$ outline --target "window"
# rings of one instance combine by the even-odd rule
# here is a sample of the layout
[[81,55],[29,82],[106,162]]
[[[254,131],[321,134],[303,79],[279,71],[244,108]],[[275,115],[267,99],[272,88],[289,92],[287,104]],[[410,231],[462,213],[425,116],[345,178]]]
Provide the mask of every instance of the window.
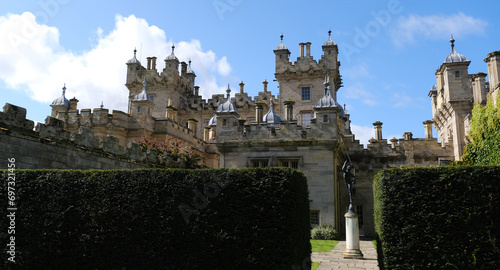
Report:
[[302,100],[309,100],[311,99],[310,94],[310,87],[303,87],[302,90]]
[[225,126],[229,125],[227,123],[227,119],[223,119],[223,124],[221,125]]
[[258,168],[269,167],[269,159],[254,159],[250,161],[250,166],[254,168]]
[[315,210],[311,210],[310,213],[310,220],[311,228],[312,228],[316,227],[320,225],[319,220],[319,211]]
[[302,126],[310,126],[311,118],[311,114],[309,113],[303,113],[302,115],[301,113],[302,122]]
[[327,123],[328,121],[328,115],[323,115],[323,122]]
[[279,162],[279,166],[282,167],[286,167],[296,169],[298,169],[299,161],[298,159],[280,159]]
[[460,71],[455,71],[455,77],[458,78],[460,77]]

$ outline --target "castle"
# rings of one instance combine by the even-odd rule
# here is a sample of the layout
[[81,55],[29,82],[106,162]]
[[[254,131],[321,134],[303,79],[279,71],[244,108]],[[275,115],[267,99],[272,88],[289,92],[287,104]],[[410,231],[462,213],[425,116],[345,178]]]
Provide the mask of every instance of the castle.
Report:
[[[290,51],[282,41],[275,49],[275,77],[279,85],[279,93],[275,96],[267,88],[267,81],[263,81],[263,90],[252,98],[245,91],[243,81],[232,98],[229,86],[226,93],[206,99],[199,95],[199,88],[195,83],[196,75],[189,62],[180,62],[175,55],[175,46],[165,59],[163,69],[157,70],[157,57],[148,57],[146,65],[142,65],[134,55],[127,63],[128,112],[112,111],[102,107],[98,109],[78,109],[78,99],[66,100],[64,87],[61,96],[52,103],[52,113],[45,124],[40,124],[30,134],[32,151],[17,153],[11,145],[27,145],[24,130],[33,129],[33,123],[23,117],[22,109],[8,104],[0,116],[0,137],[9,137],[9,143],[0,143],[0,149],[17,160],[31,160],[22,164],[29,168],[73,168],[70,158],[55,162],[39,161],[29,154],[40,150],[32,138],[39,136],[43,142],[48,136],[53,146],[70,145],[91,150],[88,156],[111,152],[112,158],[120,160],[109,162],[101,157],[102,162],[90,163],[86,168],[125,168],[146,167],[148,157],[141,155],[131,141],[144,137],[165,140],[176,138],[184,141],[195,151],[205,154],[204,166],[215,168],[236,168],[282,166],[302,170],[309,180],[311,226],[323,224],[333,225],[338,231],[343,232],[344,216],[349,200],[342,176],[342,165],[346,159],[354,165],[357,181],[354,198],[355,209],[359,216],[360,234],[374,237],[372,179],[377,172],[388,167],[417,166],[439,166],[461,158],[466,140],[473,103],[484,103],[489,92],[497,96],[499,85],[499,52],[490,53],[486,59],[490,81],[486,82],[484,73],[469,75],[467,68],[470,61],[456,52],[452,38],[452,52],[436,72],[437,83],[429,93],[432,102],[433,120],[424,121],[425,138],[413,138],[412,132],[406,132],[402,138],[384,139],[382,135],[382,122],[373,122],[375,135],[365,149],[356,139],[350,128],[350,115],[337,100],[337,93],[342,86],[338,45],[329,37],[322,46],[323,55],[316,61],[311,54],[311,42],[300,43],[300,55],[294,62],[290,57]],[[438,132],[439,141],[431,135],[433,122]],[[73,153],[67,155],[61,150],[62,156],[78,155]]]

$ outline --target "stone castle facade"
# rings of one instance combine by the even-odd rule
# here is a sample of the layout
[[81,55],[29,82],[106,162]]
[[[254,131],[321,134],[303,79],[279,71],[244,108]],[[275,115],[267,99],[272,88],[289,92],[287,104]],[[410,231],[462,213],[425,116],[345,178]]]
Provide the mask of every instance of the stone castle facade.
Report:
[[[62,96],[52,103],[52,113],[48,123],[59,120],[65,133],[83,134],[102,143],[111,141],[124,149],[133,149],[132,140],[140,140],[143,136],[160,140],[175,138],[185,141],[192,149],[206,155],[205,166],[215,168],[233,168],[283,166],[302,170],[308,178],[312,226],[323,224],[332,225],[342,233],[349,198],[342,177],[342,166],[345,160],[353,164],[357,181],[354,198],[355,209],[360,216],[359,222],[361,234],[374,237],[372,180],[376,173],[385,168],[407,166],[439,166],[460,158],[466,140],[467,122],[474,102],[484,102],[489,89],[494,93],[498,87],[498,51],[488,55],[489,88],[483,72],[468,76],[467,67],[470,62],[456,53],[453,41],[451,54],[436,73],[438,82],[430,93],[434,120],[424,122],[425,138],[413,138],[412,132],[407,132],[399,139],[393,138],[388,142],[382,135],[382,122],[374,122],[375,135],[365,149],[356,139],[350,128],[350,114],[338,103],[337,94],[342,85],[338,47],[330,37],[322,46],[323,55],[316,61],[311,54],[311,43],[300,43],[300,55],[294,62],[290,57],[290,51],[284,44],[282,35],[281,42],[275,49],[275,77],[279,84],[279,94],[273,95],[267,88],[267,81],[263,81],[263,90],[252,98],[245,91],[243,81],[239,86],[239,90],[232,98],[229,86],[226,94],[214,95],[208,100],[199,95],[199,87],[195,84],[196,74],[191,68],[191,63],[179,62],[173,46],[171,54],[164,59],[163,69],[159,70],[157,66],[157,57],[148,57],[144,67],[135,56],[127,62],[126,85],[129,91],[129,107],[127,112],[104,109],[77,109],[78,99],[66,100],[64,87]],[[31,167],[70,168],[67,160],[52,166],[46,164]],[[440,142],[431,135],[433,122],[438,131]],[[2,121],[0,116],[0,126],[6,126]],[[123,150],[128,153],[133,150]]]

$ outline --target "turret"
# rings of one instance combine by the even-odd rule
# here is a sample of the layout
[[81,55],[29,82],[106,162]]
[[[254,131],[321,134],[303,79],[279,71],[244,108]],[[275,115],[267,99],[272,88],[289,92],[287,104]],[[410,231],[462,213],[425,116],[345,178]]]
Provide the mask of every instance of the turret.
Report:
[[175,45],[172,45],[172,51],[170,55],[165,58],[165,67],[163,71],[167,76],[179,76],[179,60],[175,55],[174,53]]
[[126,66],[127,64],[127,79],[126,83],[128,84],[133,82],[137,77],[141,77],[142,75],[142,71],[143,67],[142,67],[140,62],[139,61],[136,57],[136,53],[137,51],[138,50],[134,49],[134,57],[127,61]]
[[52,117],[56,118],[59,113],[67,113],[70,107],[70,101],[65,97],[66,87],[64,83],[64,87],[62,89],[62,96],[54,100],[50,106],[52,107],[52,111],[51,116]]
[[290,59],[289,61],[290,52],[287,48],[283,43],[283,35],[281,35],[281,43],[276,47],[274,51],[276,58],[276,73],[279,73],[285,70],[288,65],[290,65]]
[[146,78],[144,78],[143,83],[143,87],[141,92],[133,97],[131,101],[132,104],[130,114],[134,116],[151,116],[152,114],[153,109],[154,105],[154,101],[152,97],[146,92]]
[[335,42],[331,39],[331,35],[332,31],[330,30],[328,31],[329,37],[329,39],[322,45],[323,54],[321,62],[325,63],[324,64],[325,69],[330,70],[336,70],[340,64],[338,61],[338,47]]
[[188,65],[186,70],[186,74],[184,75],[187,80],[189,85],[189,89],[194,89],[196,75],[192,69],[191,66],[191,60],[189,60]]

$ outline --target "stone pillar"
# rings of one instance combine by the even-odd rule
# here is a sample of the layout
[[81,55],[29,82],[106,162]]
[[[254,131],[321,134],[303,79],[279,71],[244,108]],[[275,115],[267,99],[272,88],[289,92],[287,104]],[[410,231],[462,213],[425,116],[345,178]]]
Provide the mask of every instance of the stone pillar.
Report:
[[359,238],[358,215],[354,212],[350,211],[345,214],[346,226],[346,247],[343,254],[344,258],[351,259],[362,259],[363,255],[360,249]]
[[311,42],[307,42],[306,44],[305,42],[306,48],[306,57],[311,57]]
[[258,100],[255,104],[256,114],[256,121],[257,123],[261,123],[263,118],[263,102],[259,101]]
[[152,61],[152,67],[150,67],[154,70],[156,70],[156,61],[157,57],[151,57]]
[[74,97],[75,98],[70,99],[70,108],[68,109],[73,110],[77,110],[77,105],[79,101],[79,100]]
[[433,121],[429,120],[423,122],[424,126],[425,135],[425,139],[432,139],[433,137],[432,127]]
[[285,102],[284,100],[285,110],[285,120],[289,122],[293,120],[293,106],[295,103],[295,102],[290,100],[286,100]]
[[200,87],[199,86],[195,86],[194,89],[195,90],[194,93],[195,96],[199,96],[199,89]]
[[266,79],[263,81],[263,91],[266,92],[267,92],[268,88],[268,83]]
[[152,58],[151,57],[147,57],[147,70],[150,70],[151,68],[151,62]]
[[239,85],[240,87],[240,94],[243,94],[244,92],[244,85],[245,85],[242,80]]
[[375,140],[380,141],[382,140],[382,127],[383,123],[379,121],[377,121],[373,123],[375,130]]
[[300,58],[303,58],[304,56],[304,47],[305,43],[301,43],[299,44],[300,48]]

